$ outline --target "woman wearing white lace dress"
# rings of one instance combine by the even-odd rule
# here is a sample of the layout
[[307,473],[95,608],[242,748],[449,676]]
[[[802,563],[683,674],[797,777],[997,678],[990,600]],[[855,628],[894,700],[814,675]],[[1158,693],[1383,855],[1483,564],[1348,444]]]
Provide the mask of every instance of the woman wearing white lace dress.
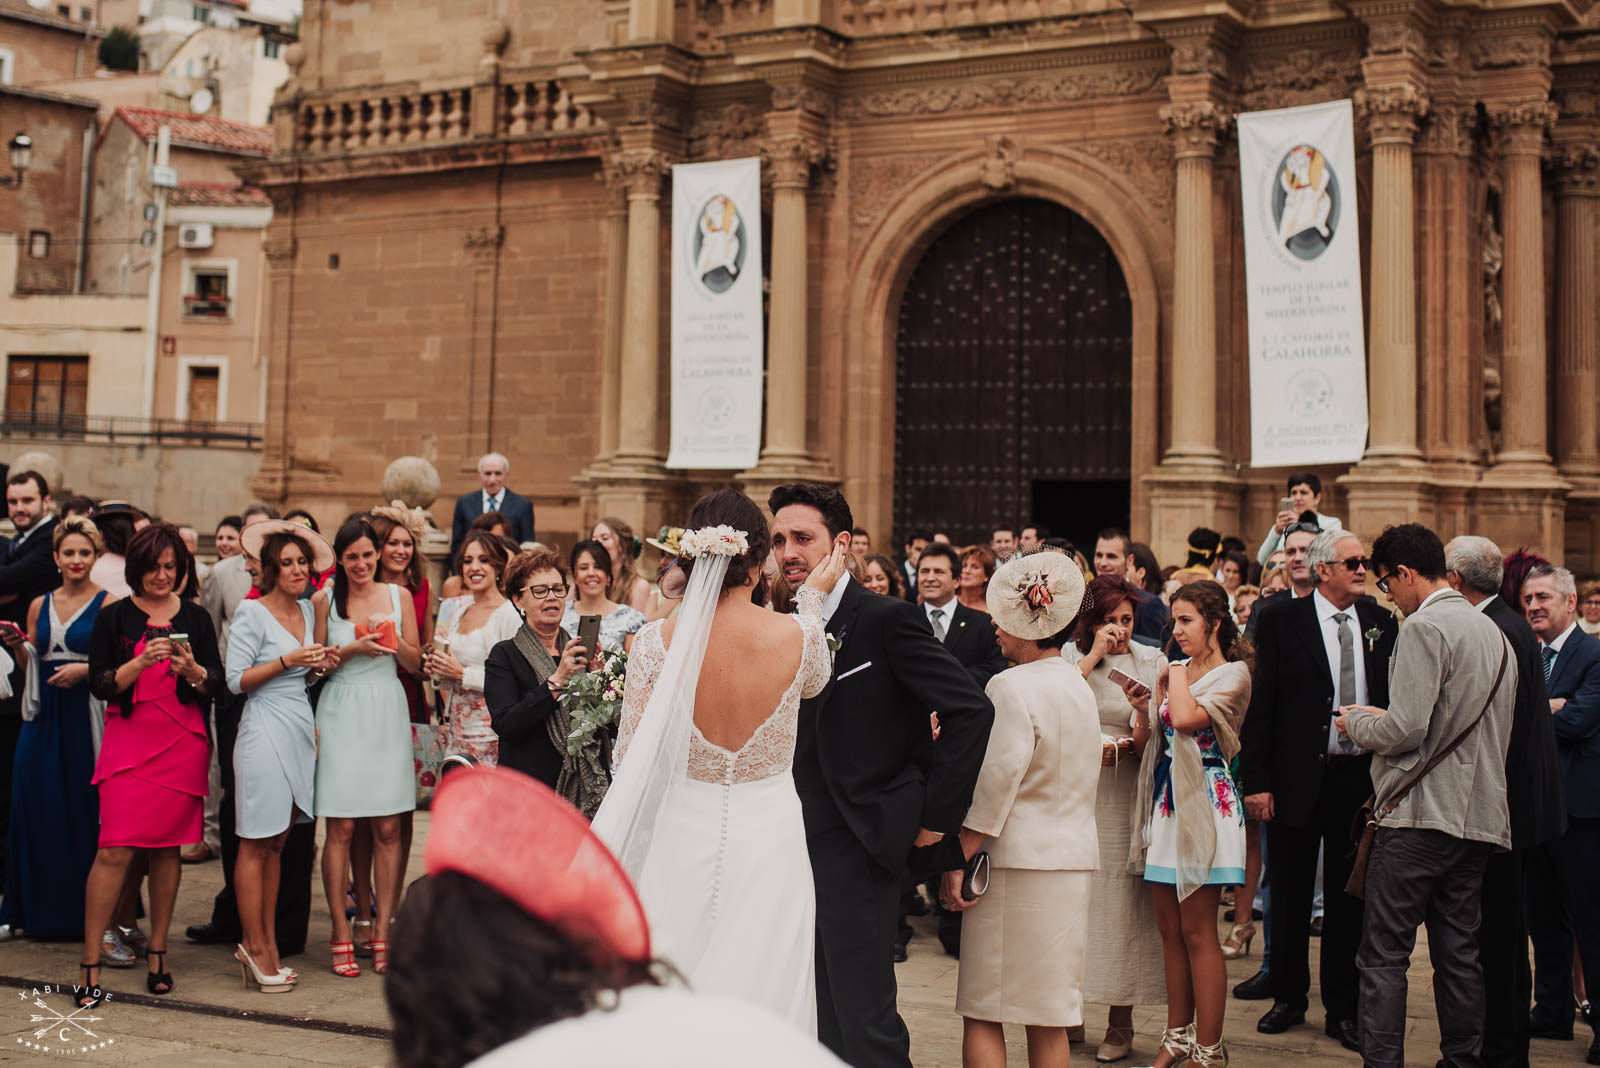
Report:
[[728,489],[703,497],[691,514],[681,565],[690,577],[680,614],[642,629],[633,644],[612,785],[594,820],[594,831],[611,847],[639,888],[660,957],[674,964],[699,992],[727,995],[764,1005],[810,1036],[816,1033],[814,962],[814,893],[801,810],[792,775],[799,703],[824,689],[832,670],[821,613],[824,596],[845,570],[841,549],[800,590],[801,615],[793,618],[764,610],[762,568],[771,544],[765,517],[749,498]]
[[497,764],[499,744],[484,696],[484,665],[493,646],[513,635],[523,624],[520,616],[500,588],[509,556],[500,540],[482,531],[468,535],[459,553],[459,575],[468,593],[441,601],[433,645],[422,663],[425,672],[439,681],[444,699],[441,739],[445,755],[465,754],[485,764]]

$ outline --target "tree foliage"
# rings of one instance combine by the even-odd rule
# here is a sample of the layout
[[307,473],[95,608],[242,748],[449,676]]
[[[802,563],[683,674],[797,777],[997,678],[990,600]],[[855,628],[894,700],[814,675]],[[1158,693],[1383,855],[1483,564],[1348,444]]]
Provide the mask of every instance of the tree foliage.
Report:
[[135,71],[139,70],[139,42],[137,36],[125,27],[117,26],[110,29],[100,43],[98,54],[99,62],[103,67],[114,70]]

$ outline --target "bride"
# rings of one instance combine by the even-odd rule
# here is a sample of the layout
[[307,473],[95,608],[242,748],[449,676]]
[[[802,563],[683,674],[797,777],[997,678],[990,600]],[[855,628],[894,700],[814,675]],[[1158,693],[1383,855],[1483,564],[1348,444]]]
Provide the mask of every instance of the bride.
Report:
[[697,990],[759,1002],[813,1037],[816,1032],[814,969],[814,893],[801,810],[792,776],[799,704],[823,690],[832,671],[821,611],[825,594],[845,570],[844,550],[838,548],[800,592],[797,617],[767,611],[762,569],[771,548],[767,522],[754,501],[730,489],[703,496],[691,513],[679,565],[688,575],[688,588],[677,616],[645,627],[634,637],[611,786],[592,826],[617,856],[639,889],[659,955],[679,969]]

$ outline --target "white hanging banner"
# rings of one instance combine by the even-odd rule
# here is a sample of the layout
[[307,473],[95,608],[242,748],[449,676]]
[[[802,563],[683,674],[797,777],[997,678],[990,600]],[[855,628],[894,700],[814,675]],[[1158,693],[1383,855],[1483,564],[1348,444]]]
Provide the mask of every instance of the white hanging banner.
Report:
[[668,468],[748,469],[757,463],[761,444],[763,360],[761,209],[759,157],[673,166],[671,322],[671,420]]
[[1253,468],[1352,462],[1361,459],[1367,435],[1368,418],[1352,104],[1347,99],[1327,103],[1238,115],[1238,127],[1247,295]]

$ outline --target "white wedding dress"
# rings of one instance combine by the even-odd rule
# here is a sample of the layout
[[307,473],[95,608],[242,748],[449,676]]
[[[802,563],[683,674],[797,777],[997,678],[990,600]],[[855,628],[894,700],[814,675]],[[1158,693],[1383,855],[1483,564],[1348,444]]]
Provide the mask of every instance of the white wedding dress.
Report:
[[[615,763],[616,782],[595,817],[594,830],[616,852],[636,884],[650,925],[654,954],[678,967],[695,990],[759,1003],[811,1037],[816,1037],[814,890],[802,814],[792,775],[800,701],[821,692],[832,671],[821,614],[822,594],[802,589],[797,620],[804,642],[799,668],[773,711],[736,752],[710,743],[694,725],[683,695],[693,695],[706,635],[698,633],[699,652],[678,645],[696,641],[695,625],[682,613],[670,652],[663,647],[659,621],[637,632],[630,657]],[[639,785],[641,763],[673,747],[673,729],[651,719],[672,717],[686,718],[673,775],[662,774],[654,792]],[[685,598],[685,613],[693,606],[694,587]],[[751,663],[747,670],[761,673],[766,665]],[[659,691],[674,686],[677,700]]]

